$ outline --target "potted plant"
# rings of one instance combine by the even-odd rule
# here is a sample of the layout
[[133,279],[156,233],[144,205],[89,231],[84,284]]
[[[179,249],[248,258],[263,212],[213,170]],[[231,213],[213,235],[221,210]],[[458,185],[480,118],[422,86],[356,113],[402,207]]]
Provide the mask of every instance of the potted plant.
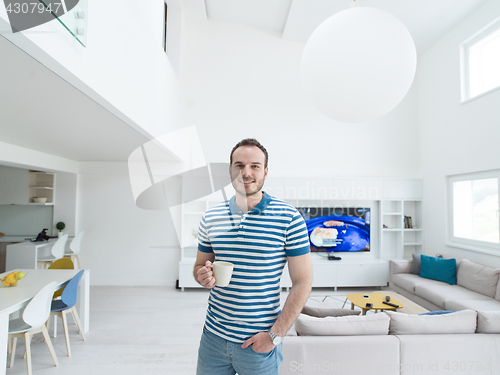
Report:
[[58,234],[59,239],[64,233],[62,232],[65,227],[65,223],[63,222],[59,222],[56,224],[56,228],[59,230]]

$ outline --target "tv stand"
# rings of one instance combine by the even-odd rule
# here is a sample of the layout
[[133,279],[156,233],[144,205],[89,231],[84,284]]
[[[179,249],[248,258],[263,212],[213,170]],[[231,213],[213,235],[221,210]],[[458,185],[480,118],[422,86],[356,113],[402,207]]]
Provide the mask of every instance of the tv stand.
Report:
[[[312,287],[333,287],[336,292],[338,287],[380,287],[387,286],[389,273],[389,264],[387,260],[372,258],[351,258],[344,256],[342,260],[331,261],[326,257],[313,252],[311,256],[313,271],[313,278]],[[292,286],[288,271],[288,267],[285,266],[282,279],[281,286],[288,289]]]

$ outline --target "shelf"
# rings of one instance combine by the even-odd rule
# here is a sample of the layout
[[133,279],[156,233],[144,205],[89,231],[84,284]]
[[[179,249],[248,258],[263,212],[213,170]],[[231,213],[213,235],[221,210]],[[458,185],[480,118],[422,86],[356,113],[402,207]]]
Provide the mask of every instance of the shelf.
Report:
[[[28,204],[41,205],[53,205],[54,201],[55,193],[55,175],[51,173],[45,173],[38,171],[29,171],[28,176],[28,187],[27,196]],[[46,204],[32,203],[32,198],[36,196],[39,198],[47,198]]]
[[403,213],[401,212],[383,212],[383,215],[403,215]]
[[396,231],[400,231],[403,229],[401,228],[402,229],[394,228],[383,228],[383,231],[386,232]]
[[424,244],[420,242],[406,242],[402,245],[409,246],[421,246]]
[[409,228],[404,228],[404,231],[407,232],[420,232],[424,229],[420,228],[417,228],[413,229]]

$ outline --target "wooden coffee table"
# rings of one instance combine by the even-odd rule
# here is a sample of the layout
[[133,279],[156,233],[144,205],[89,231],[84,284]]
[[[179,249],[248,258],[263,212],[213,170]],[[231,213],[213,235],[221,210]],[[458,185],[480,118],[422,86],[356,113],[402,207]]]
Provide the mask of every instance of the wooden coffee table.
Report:
[[[386,301],[386,294],[382,293],[355,293],[351,294],[347,294],[346,296],[351,302],[351,310],[354,310],[354,305],[362,309],[362,315],[365,315],[368,310],[373,310],[377,311],[390,310],[395,311],[399,308],[404,307],[402,303],[391,296],[390,301],[388,302],[398,305],[398,307],[391,306],[383,303],[383,301]],[[368,302],[372,305],[369,307],[365,306]],[[364,296],[368,296],[368,298],[364,298]]]
[[[420,314],[425,313],[430,311],[414,302],[402,295],[396,292],[390,291],[376,291],[369,293],[361,293],[349,294],[345,296],[352,302],[354,301],[348,296],[353,296],[358,295],[362,300],[359,305],[353,304],[351,305],[351,309],[353,309],[355,305],[362,309],[362,314],[365,315],[367,311],[371,309],[378,310],[390,310],[408,314]],[[363,295],[377,295],[377,293],[381,297],[372,297],[377,299],[383,307],[382,309],[374,307],[370,308],[366,308],[367,299],[363,298],[362,299]],[[394,308],[388,305],[382,303],[387,295],[391,297],[390,302],[394,303],[400,306],[399,308]]]
[[378,293],[384,295],[389,295],[393,300],[393,298],[401,302],[405,306],[397,310],[399,312],[409,314],[414,314],[416,315],[429,312],[429,310],[421,306],[404,296],[396,292],[392,291],[376,291],[372,293]]

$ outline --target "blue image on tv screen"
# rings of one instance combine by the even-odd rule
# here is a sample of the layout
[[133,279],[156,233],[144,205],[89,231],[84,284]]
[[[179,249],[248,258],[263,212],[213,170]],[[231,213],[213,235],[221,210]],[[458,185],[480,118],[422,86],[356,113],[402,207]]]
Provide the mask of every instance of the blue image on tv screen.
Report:
[[342,252],[355,252],[370,251],[370,227],[371,217],[370,208],[348,207],[325,208],[323,207],[299,207],[298,210],[303,217],[307,226],[311,251]]

